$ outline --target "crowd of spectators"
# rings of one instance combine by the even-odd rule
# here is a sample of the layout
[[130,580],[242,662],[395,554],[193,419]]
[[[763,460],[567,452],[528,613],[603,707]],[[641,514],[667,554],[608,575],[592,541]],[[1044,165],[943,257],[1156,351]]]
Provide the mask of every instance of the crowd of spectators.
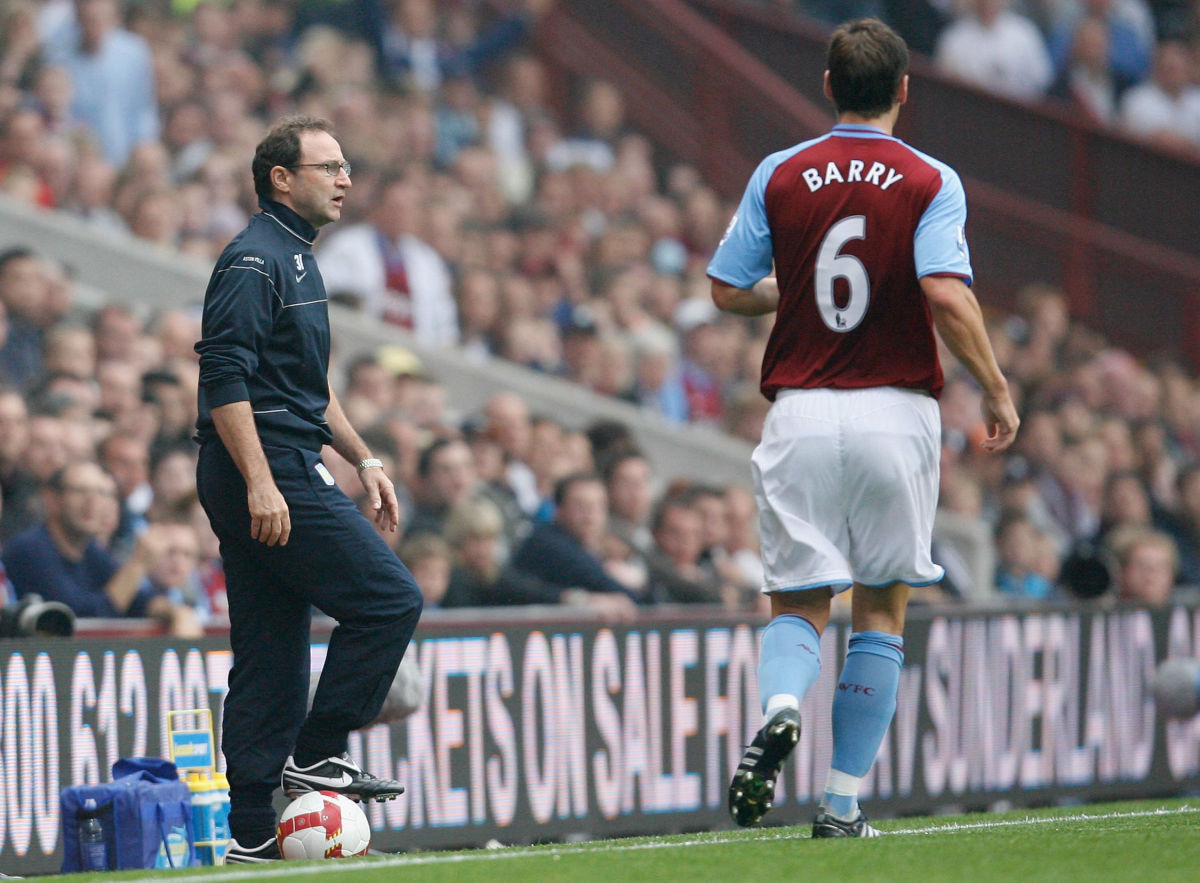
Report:
[[[396,480],[404,511],[400,531],[383,533],[417,577],[430,607],[565,603],[620,620],[634,617],[639,606],[699,602],[751,610],[759,606],[752,507],[743,488],[717,488],[685,481],[661,488],[625,424],[600,422],[580,430],[531,412],[522,398],[504,391],[492,395],[478,413],[461,415],[447,407],[445,391],[408,350],[390,347],[339,366],[344,406]],[[196,450],[188,435],[195,420],[198,320],[193,310],[166,311],[147,318],[116,303],[90,313],[76,307],[72,286],[55,263],[25,247],[0,251],[0,301],[11,315],[37,318],[10,324],[0,352],[0,365],[23,364],[29,369],[0,388],[0,557],[7,575],[0,582],[0,605],[30,593],[65,603],[80,617],[147,617],[173,635],[195,636],[226,613],[219,549],[196,499]],[[337,482],[368,506],[354,468],[333,455],[326,459]]]
[[[210,262],[255,208],[247,160],[270,119],[292,109],[332,118],[355,170],[345,219],[323,236],[317,253],[331,298],[410,331],[423,345],[458,346],[465,359],[504,358],[634,403],[675,423],[707,424],[756,442],[767,405],[756,383],[768,324],[718,314],[703,271],[731,210],[691,167],[660,165],[653,144],[626,125],[622,94],[601,79],[584,84],[566,112],[556,112],[545,68],[526,44],[553,0],[523,0],[507,5],[423,0],[298,4],[269,0],[121,7],[116,0],[18,0],[5,5],[0,30],[0,191],[34,205],[62,209],[105,231]],[[622,426],[567,427],[508,393],[495,394],[478,414],[460,415],[411,351],[394,346],[344,365],[344,410],[399,480],[407,511],[393,545],[417,575],[430,607],[530,603],[573,603],[619,619],[653,603],[705,603],[761,611],[754,505],[747,487],[711,487],[655,470]],[[81,615],[152,615],[176,634],[191,634],[224,613],[219,558],[196,500],[190,430],[195,408],[197,315],[185,309],[149,316],[115,302],[88,316],[73,307],[70,268],[17,248],[0,256],[0,468],[2,557],[12,579],[3,591],[54,593],[54,586],[27,581],[32,559],[55,562]],[[920,599],[1042,601],[1076,597],[1163,601],[1177,585],[1200,585],[1200,385],[1178,360],[1140,362],[1070,319],[1060,291],[1031,284],[1016,315],[993,317],[990,330],[1026,420],[1016,451],[1005,459],[980,456],[979,391],[945,353],[943,488],[934,552],[949,578]],[[348,493],[360,489],[353,471],[332,456],[328,465]],[[146,61],[141,75],[105,62],[108,52]]]
[[997,94],[1024,101],[1054,103],[1089,120],[1187,153],[1200,154],[1200,4],[1190,0],[769,0],[774,3],[831,25],[852,16],[875,15],[891,23],[915,48],[930,55],[941,71]]

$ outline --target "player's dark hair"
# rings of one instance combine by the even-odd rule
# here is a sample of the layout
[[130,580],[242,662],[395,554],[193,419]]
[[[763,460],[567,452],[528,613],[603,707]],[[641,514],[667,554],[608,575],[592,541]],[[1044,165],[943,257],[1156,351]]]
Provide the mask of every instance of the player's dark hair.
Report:
[[270,176],[271,169],[277,166],[292,168],[300,161],[301,152],[300,137],[303,132],[319,131],[334,135],[334,129],[330,122],[321,118],[299,115],[292,115],[282,119],[272,128],[257,146],[252,164],[252,171],[256,195],[263,198],[273,198],[274,190]]
[[867,118],[881,116],[893,107],[901,81],[909,67],[909,51],[902,37],[877,19],[862,19],[843,24],[834,31],[830,39],[827,62],[833,99],[838,113],[851,112]]

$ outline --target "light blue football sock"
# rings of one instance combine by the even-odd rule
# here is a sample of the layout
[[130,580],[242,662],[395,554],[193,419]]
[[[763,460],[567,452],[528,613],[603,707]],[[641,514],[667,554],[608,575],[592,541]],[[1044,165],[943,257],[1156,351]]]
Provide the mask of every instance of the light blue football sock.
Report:
[[[773,714],[781,704],[793,704],[797,706],[819,675],[821,663],[820,637],[814,625],[803,617],[793,614],[784,614],[773,618],[763,631],[758,670],[758,682],[761,704],[764,714]],[[792,697],[791,701],[781,697]]]
[[882,632],[865,631],[853,633],[850,638],[847,655],[832,705],[832,717],[834,745],[830,776],[823,800],[824,807],[838,817],[849,820],[858,814],[857,792],[859,781],[869,770],[895,713],[900,672],[903,662],[903,637]]

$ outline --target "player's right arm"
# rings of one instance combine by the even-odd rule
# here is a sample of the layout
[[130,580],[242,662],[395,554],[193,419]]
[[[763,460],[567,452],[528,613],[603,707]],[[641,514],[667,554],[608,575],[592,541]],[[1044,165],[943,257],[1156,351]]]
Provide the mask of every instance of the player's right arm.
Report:
[[286,545],[291,527],[286,501],[274,482],[255,422],[246,379],[258,371],[258,354],[262,351],[273,326],[273,299],[278,299],[276,280],[272,279],[273,263],[265,254],[235,253],[223,256],[205,300],[202,337],[196,348],[200,356],[200,383],[205,388],[214,428],[246,483],[251,537],[268,545]]
[[286,501],[275,483],[259,437],[249,401],[236,401],[212,408],[211,415],[218,434],[246,483],[251,537],[270,546],[287,544],[291,529],[289,512]]
[[774,312],[778,308],[779,292],[777,281],[774,276],[768,276],[758,281],[749,289],[739,288],[715,278],[711,280],[712,299],[717,307],[724,311],[743,316],[759,316]]
[[928,275],[921,278],[920,283],[930,307],[935,326],[949,349],[979,383],[984,393],[983,409],[989,435],[982,443],[986,451],[999,452],[1009,447],[1015,438],[1020,421],[1010,395],[1007,382],[995,358],[977,299],[963,279],[957,276]]
[[723,311],[750,317],[772,313],[778,308],[779,290],[776,278],[770,275],[773,264],[773,242],[765,205],[766,186],[785,153],[772,155],[762,162],[751,177],[738,208],[726,229],[707,271],[711,281],[711,294],[714,304]]

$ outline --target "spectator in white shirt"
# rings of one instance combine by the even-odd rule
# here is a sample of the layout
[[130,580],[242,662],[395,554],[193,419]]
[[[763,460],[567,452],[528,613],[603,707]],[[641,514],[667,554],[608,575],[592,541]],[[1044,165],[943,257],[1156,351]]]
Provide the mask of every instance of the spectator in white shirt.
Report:
[[421,192],[416,183],[406,178],[395,178],[382,184],[369,221],[343,229],[331,236],[317,254],[326,290],[332,296],[349,296],[359,301],[368,315],[411,330],[420,343],[431,346],[454,345],[459,339],[459,330],[450,272],[438,252],[416,235]]
[[1200,149],[1200,87],[1191,82],[1187,45],[1177,41],[1166,41],[1159,44],[1156,51],[1152,76],[1148,81],[1127,91],[1120,102],[1119,121],[1131,133],[1177,149]]
[[965,4],[957,19],[945,29],[938,41],[935,58],[942,70],[988,90],[1008,97],[1025,100],[1037,99],[1044,95],[1053,78],[1053,66],[1043,37],[1032,21],[1010,10],[1007,0],[975,0]]

